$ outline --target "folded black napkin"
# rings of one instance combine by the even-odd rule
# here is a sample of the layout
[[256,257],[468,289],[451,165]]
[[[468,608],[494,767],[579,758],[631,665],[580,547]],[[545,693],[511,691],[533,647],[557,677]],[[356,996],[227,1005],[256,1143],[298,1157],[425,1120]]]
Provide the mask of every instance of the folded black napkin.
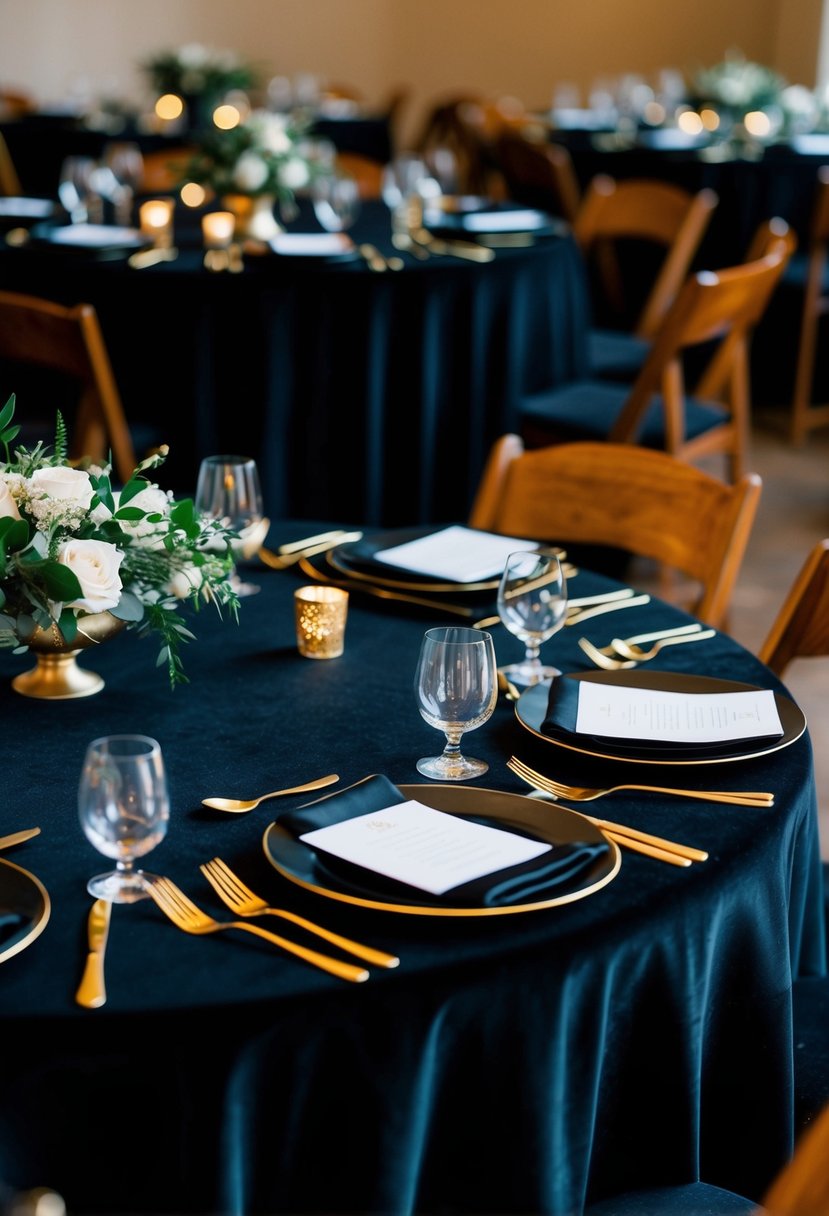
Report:
[[549,690],[547,712],[541,726],[541,733],[572,746],[580,744],[602,749],[622,758],[638,759],[687,760],[695,757],[712,759],[752,754],[780,738],[778,734],[742,739],[730,739],[705,743],[689,743],[678,740],[628,739],[577,732],[576,725],[580,687],[583,681],[565,675],[554,679]]
[[[609,850],[608,843],[583,841],[554,845],[551,850],[534,859],[457,886],[439,897],[326,854],[325,863],[332,871],[342,873],[349,881],[365,884],[370,872],[373,896],[380,890],[411,902],[437,899],[450,905],[493,907],[551,898],[567,889],[579,886],[578,882]],[[409,801],[385,775],[372,775],[357,784],[279,817],[278,824],[297,837],[307,832],[407,801]],[[485,817],[468,816],[471,820],[498,827]],[[531,837],[531,834],[509,825],[507,830]]]

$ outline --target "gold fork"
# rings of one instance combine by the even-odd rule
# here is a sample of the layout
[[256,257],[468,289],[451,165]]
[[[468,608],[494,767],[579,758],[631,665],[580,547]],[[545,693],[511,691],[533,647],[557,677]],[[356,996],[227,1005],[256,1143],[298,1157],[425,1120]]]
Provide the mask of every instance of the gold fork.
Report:
[[281,917],[349,952],[369,963],[388,968],[396,968],[400,961],[398,957],[361,944],[322,927],[293,912],[271,906],[248,887],[242,881],[221,858],[216,857],[207,863],[200,865],[200,870],[227,907],[238,915],[246,917],[262,915],[271,915]]
[[[704,861],[708,859],[708,853],[695,847],[678,843],[631,827],[627,825],[591,816],[583,812],[578,812],[592,823],[600,828],[618,844],[677,865],[689,865],[694,861]],[[546,779],[513,756],[507,763],[508,768],[541,793],[551,793],[540,783]]]
[[242,921],[219,922],[202,911],[169,879],[161,877],[144,880],[148,892],[165,915],[179,928],[188,933],[200,935],[233,929],[249,932],[334,975],[355,982],[363,982],[369,978],[369,971],[309,949],[256,926]]
[[261,560],[272,569],[281,570],[298,563],[304,558],[323,553],[344,543],[359,540],[363,533],[359,531],[345,532],[334,538],[325,539],[314,545],[277,554],[264,547],[258,548],[258,555]]
[[[653,641],[666,637],[686,635],[702,631],[702,623],[696,622],[677,627],[640,634],[624,639],[627,644],[634,645],[642,642]],[[604,666],[602,660],[608,658],[614,661],[618,661],[617,653],[612,644],[600,647],[591,642],[586,638],[580,638],[578,645],[600,666]]]
[[698,790],[664,787],[634,783],[627,783],[598,788],[574,786],[555,781],[536,772],[513,756],[507,765],[530,783],[558,797],[574,801],[591,801],[610,793],[626,790],[653,792],[686,797],[694,799],[748,806],[773,806],[775,794],[766,792],[744,791],[739,792]]
[[703,630],[701,626],[685,626],[682,633],[675,636],[665,635],[654,641],[652,646],[646,651],[637,646],[638,638],[620,639],[615,637],[609,647],[599,649],[586,638],[579,638],[579,646],[596,665],[606,670],[620,670],[632,668],[657,656],[664,647],[705,640],[715,636],[717,632],[713,629]]

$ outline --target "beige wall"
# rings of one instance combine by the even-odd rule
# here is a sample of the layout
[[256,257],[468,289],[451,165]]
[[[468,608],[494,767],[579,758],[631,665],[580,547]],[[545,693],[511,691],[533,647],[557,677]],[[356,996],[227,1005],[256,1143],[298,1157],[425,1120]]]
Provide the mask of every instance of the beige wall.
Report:
[[515,94],[531,108],[548,104],[555,81],[572,81],[585,91],[593,77],[632,71],[651,75],[662,67],[688,68],[717,61],[730,48],[740,48],[748,57],[775,65],[791,79],[812,86],[815,82],[821,0],[695,0],[685,6],[663,0],[2,0],[3,34],[0,44],[0,84],[28,88],[40,101],[57,100],[84,76],[94,92],[106,91],[138,99],[143,83],[138,64],[146,54],[190,41],[234,49],[259,64],[265,76],[311,71],[335,81],[359,84],[369,101],[379,101],[397,83],[413,90],[404,123],[408,132],[434,96],[461,88],[489,95]]

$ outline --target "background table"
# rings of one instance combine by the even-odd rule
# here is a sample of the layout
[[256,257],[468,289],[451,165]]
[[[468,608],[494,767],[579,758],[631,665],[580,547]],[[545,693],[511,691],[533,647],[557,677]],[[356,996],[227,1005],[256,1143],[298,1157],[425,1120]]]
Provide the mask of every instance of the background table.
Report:
[[[466,518],[491,442],[505,431],[517,429],[520,395],[582,373],[586,358],[587,295],[581,260],[569,233],[540,238],[532,247],[501,249],[487,265],[439,256],[420,262],[406,253],[402,272],[372,273],[362,258],[342,262],[269,256],[247,257],[244,274],[212,274],[203,269],[197,215],[177,214],[178,260],[148,269],[130,270],[125,258],[105,260],[30,246],[0,251],[1,287],[96,306],[129,420],[152,423],[155,439],[172,447],[167,472],[177,488],[192,493],[201,458],[225,450],[253,456],[260,462],[267,511],[271,517],[317,515],[392,525]],[[356,243],[368,239],[393,254],[388,209],[366,204],[352,234]],[[8,368],[0,377],[0,394],[18,391],[18,417],[25,421],[28,398]],[[294,226],[315,227],[313,218],[304,213]]]
[[[292,593],[304,575],[261,569],[261,594],[243,601],[239,626],[200,613],[184,658],[192,684],[169,692],[152,643],[126,633],[80,661],[103,672],[107,687],[90,699],[54,704],[20,698],[8,684],[27,658],[2,655],[6,792],[1,830],[40,824],[43,834],[6,856],[39,876],[53,899],[51,919],[40,939],[1,966],[0,1175],[14,1186],[52,1185],[73,1212],[542,1212],[572,1216],[584,1201],[643,1184],[704,1178],[756,1198],[785,1159],[792,1143],[791,979],[825,970],[813,777],[808,736],[768,757],[704,769],[647,769],[654,783],[775,790],[776,806],[757,810],[630,793],[606,800],[600,813],[710,850],[710,861],[683,870],[625,851],[619,876],[589,899],[528,914],[458,921],[371,912],[305,893],[279,878],[263,855],[262,834],[276,815],[301,799],[267,804],[246,816],[222,817],[199,806],[205,794],[251,795],[337,771],[343,786],[377,771],[398,783],[418,783],[415,761],[440,743],[415,710],[412,682],[422,632],[440,617],[352,596],[344,656],[328,663],[301,659],[293,641]],[[147,868],[167,874],[206,909],[219,908],[197,865],[219,854],[260,894],[400,956],[401,967],[350,986],[252,939],[190,937],[170,925],[151,901],[114,909],[106,963],[108,1003],[94,1012],[73,1003],[86,949],[87,877],[105,867],[77,826],[76,785],[87,741],[101,733],[143,731],[161,740],[169,771],[173,807],[168,837],[146,860]],[[630,770],[610,763],[582,762],[527,734],[503,699],[492,719],[464,744],[492,766],[477,786],[523,793],[527,788],[504,767],[512,753],[565,779],[598,784]],[[723,635],[706,643],[666,649],[654,665],[781,688],[757,660]],[[544,647],[545,657],[572,671],[588,666],[576,640],[583,631],[595,641],[678,622],[684,615],[656,602],[564,631]],[[584,571],[572,583],[572,595],[594,592],[609,583]],[[500,630],[494,634],[500,663],[522,648]],[[295,525],[272,529],[271,544],[316,530]]]

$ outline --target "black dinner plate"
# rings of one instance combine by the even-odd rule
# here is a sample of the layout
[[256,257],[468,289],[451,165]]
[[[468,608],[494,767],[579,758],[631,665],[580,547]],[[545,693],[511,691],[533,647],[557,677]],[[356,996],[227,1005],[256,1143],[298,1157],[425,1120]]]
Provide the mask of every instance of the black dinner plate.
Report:
[[0,858],[0,963],[23,950],[39,936],[48,922],[51,910],[50,898],[40,880],[26,870],[4,858]]
[[138,230],[119,226],[76,224],[61,225],[46,222],[33,226],[30,231],[31,241],[45,247],[51,247],[65,254],[99,258],[125,257],[140,250],[150,248],[153,243],[152,239]]
[[468,207],[449,212],[438,206],[429,205],[425,208],[423,220],[424,226],[434,233],[451,237],[469,239],[500,237],[559,235],[567,230],[567,225],[556,217],[535,208],[483,202],[479,208]]
[[[377,533],[336,547],[327,554],[327,561],[337,572],[381,586],[402,590],[416,590],[452,594],[474,594],[497,590],[499,577],[468,583],[438,580],[431,576],[394,567],[377,559],[376,554],[383,550],[429,536],[443,529],[428,526]],[[400,573],[393,573],[397,568]]]
[[271,824],[264,833],[263,846],[266,857],[278,872],[291,881],[324,897],[377,910],[423,916],[454,917],[492,916],[527,912],[580,900],[600,889],[615,877],[621,867],[621,855],[615,843],[609,840],[584,816],[567,808],[538,801],[521,795],[463,785],[430,784],[400,785],[398,789],[403,796],[444,812],[491,822],[493,826],[513,827],[553,845],[579,841],[610,844],[609,848],[565,890],[550,898],[514,905],[462,907],[451,906],[425,892],[391,898],[381,885],[373,886],[370,871],[361,872],[359,880],[334,868],[326,857],[295,837],[277,822]]
[[[806,731],[806,719],[796,702],[781,694],[773,693],[784,734],[772,742],[765,741],[751,752],[737,749],[703,757],[684,755],[680,744],[675,751],[664,748],[650,752],[642,751],[633,756],[613,749],[612,743],[604,740],[599,744],[589,736],[573,733],[570,741],[543,733],[541,729],[547,712],[549,683],[528,688],[514,705],[519,724],[545,743],[594,757],[621,762],[664,765],[699,765],[747,760],[780,750],[795,742]],[[570,673],[569,678],[599,683],[683,693],[705,693],[710,694],[758,690],[756,685],[693,674],[632,670]]]

